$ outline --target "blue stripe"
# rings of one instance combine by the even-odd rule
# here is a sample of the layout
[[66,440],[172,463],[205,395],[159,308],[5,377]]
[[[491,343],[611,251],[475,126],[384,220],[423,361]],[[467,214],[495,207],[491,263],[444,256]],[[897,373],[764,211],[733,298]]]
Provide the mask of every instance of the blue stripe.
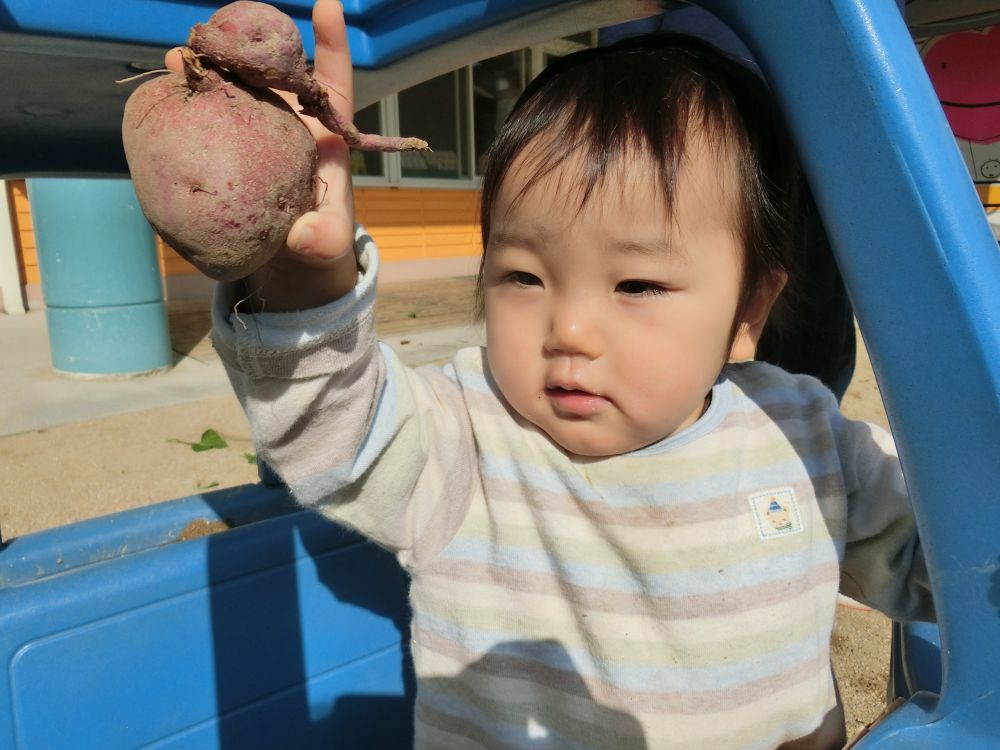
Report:
[[[718,594],[805,576],[812,567],[838,562],[836,547],[830,540],[821,538],[816,540],[812,546],[798,553],[767,557],[757,560],[739,562],[739,576],[720,574],[718,566],[698,570],[652,574],[640,574],[617,566],[611,567],[563,559],[553,562],[559,554],[543,549],[524,549],[508,546],[497,548],[492,539],[455,538],[441,553],[441,558],[458,562],[475,562],[511,570],[545,574],[578,587],[634,595],[643,595],[665,600]],[[799,533],[809,534],[808,528]]]

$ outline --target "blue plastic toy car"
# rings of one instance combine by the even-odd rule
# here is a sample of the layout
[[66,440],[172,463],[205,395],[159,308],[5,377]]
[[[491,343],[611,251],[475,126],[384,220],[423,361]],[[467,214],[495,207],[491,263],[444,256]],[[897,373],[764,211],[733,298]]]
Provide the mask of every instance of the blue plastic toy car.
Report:
[[[857,747],[974,748],[1000,746],[1000,253],[908,29],[893,0],[699,0],[745,42],[783,105],[872,358],[905,471],[931,574],[940,626],[900,628],[893,666],[896,692],[909,700],[873,728]],[[0,656],[7,672],[0,684],[0,748],[208,747],[393,748],[410,744],[413,680],[407,657],[406,579],[390,556],[291,504],[282,486],[264,483],[138,510],[16,539],[0,551]],[[206,8],[178,0],[108,0],[100,8],[67,0],[7,0],[0,9],[0,87],[11,87],[40,64],[65,114],[31,129],[0,104],[0,174],[124,173],[118,133],[120,102],[89,98],[78,77],[130,60],[155,58],[162,48],[180,43]],[[641,0],[507,0],[347,0],[361,103],[491,54],[652,13],[656,6]],[[226,533],[175,545],[189,522],[204,517],[222,519],[232,528]],[[310,0],[289,0],[282,8],[296,13],[307,41]],[[82,71],[69,52],[94,49],[93,68]],[[986,1],[967,12],[997,10]]]

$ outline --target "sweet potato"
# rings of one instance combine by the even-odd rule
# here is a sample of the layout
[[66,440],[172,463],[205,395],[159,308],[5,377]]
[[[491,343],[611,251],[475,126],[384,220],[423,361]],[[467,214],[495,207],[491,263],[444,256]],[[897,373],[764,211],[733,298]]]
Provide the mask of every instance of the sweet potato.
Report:
[[304,114],[313,116],[353,148],[386,151],[428,149],[425,140],[364,134],[332,107],[327,90],[316,80],[308,66],[297,27],[289,17],[265,3],[239,0],[216,11],[206,24],[196,24],[189,37],[189,46],[183,49],[184,75],[173,73],[141,85],[127,101],[123,118],[123,140],[129,167],[143,212],[162,237],[206,275],[219,280],[240,279],[266,263],[282,246],[295,219],[315,207],[317,149],[313,137],[293,110],[271,88],[296,93]]
[[280,249],[294,220],[314,207],[317,151],[314,139],[296,114],[278,97],[266,89],[253,90],[208,70],[195,93],[182,74],[166,75],[143,84],[128,98],[123,117],[123,142],[135,189],[144,213],[163,239],[209,277],[219,280],[239,279],[261,266]]

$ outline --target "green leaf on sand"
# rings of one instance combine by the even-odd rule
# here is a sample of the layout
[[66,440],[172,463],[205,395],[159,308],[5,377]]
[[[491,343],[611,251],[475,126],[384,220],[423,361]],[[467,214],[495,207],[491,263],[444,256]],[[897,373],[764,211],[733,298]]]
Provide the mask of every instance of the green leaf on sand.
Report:
[[212,429],[206,429],[203,433],[199,442],[193,443],[173,438],[169,439],[168,442],[174,442],[189,446],[194,452],[200,452],[212,449],[219,449],[228,447],[228,443],[222,438],[216,430]]

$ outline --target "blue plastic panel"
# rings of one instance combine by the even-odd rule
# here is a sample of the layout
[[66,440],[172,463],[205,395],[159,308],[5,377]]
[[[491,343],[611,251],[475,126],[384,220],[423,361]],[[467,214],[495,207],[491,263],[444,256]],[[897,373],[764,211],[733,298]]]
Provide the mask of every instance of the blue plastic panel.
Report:
[[[0,554],[0,660],[6,667],[6,679],[0,681],[0,722],[0,748],[96,748],[395,747],[407,746],[412,734],[412,682],[404,644],[408,643],[407,579],[391,556],[326,521],[290,506],[284,490],[260,485],[177,501],[13,540]],[[191,521],[227,519],[234,529],[202,538],[179,542]]]
[[890,678],[890,697],[901,697],[908,698],[919,692],[940,693],[942,673],[941,666],[940,634],[938,626],[931,623],[916,622],[912,623],[893,623],[893,660]]
[[[541,8],[558,5],[568,0],[435,0],[348,0],[344,4],[353,61],[356,67],[381,67],[415,50],[426,48]],[[134,0],[104,0],[98,14],[91,5],[73,0],[6,0],[7,19],[0,16],[0,28],[18,32],[167,47],[183,44],[192,25],[206,20],[216,8],[226,4],[225,0],[199,3],[176,1],[138,2]],[[307,52],[311,58],[314,47],[311,19],[312,0],[289,0],[278,4],[299,26]]]

